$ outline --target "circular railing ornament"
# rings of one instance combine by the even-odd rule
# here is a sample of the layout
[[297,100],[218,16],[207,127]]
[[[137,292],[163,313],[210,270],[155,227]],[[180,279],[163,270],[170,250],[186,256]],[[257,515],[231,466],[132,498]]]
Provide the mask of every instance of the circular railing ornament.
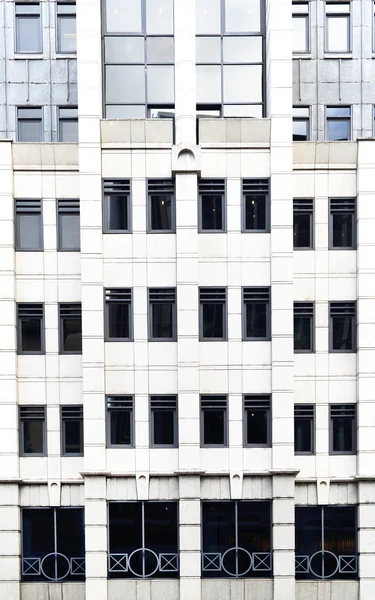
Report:
[[[313,575],[320,579],[326,579],[330,578],[335,575],[339,568],[339,562],[337,556],[333,552],[326,550],[322,550],[314,553],[310,558],[310,570]],[[322,567],[322,573],[320,574],[315,572],[312,566],[313,561],[316,557],[320,557],[320,563]],[[333,563],[334,571],[326,573],[326,564],[325,555],[329,555],[329,560],[332,560],[333,556]]]
[[[51,581],[60,581],[69,575],[71,568],[70,561],[64,554],[56,552],[52,552],[44,556],[40,563],[40,569],[45,578]],[[54,559],[52,567],[55,571],[55,575],[53,576],[48,575],[45,570],[46,565],[44,564],[46,560],[50,558],[50,557],[54,557]],[[65,573],[61,576],[57,576],[57,572],[60,571],[61,562],[60,558],[67,562],[67,568]],[[57,564],[58,560],[60,564],[59,569]]]
[[[251,569],[253,563],[251,554],[245,549],[241,547],[232,547],[222,554],[221,561],[222,569],[229,575],[235,577],[241,577],[248,573]],[[235,559],[235,563],[238,569],[239,560],[238,555],[240,552],[243,553],[245,559],[248,559],[249,564],[248,568],[240,572],[233,573],[228,569],[225,566],[224,562],[226,557],[232,552],[236,552]]]
[[[143,578],[147,578],[150,577],[155,574],[159,567],[159,558],[157,554],[152,550],[147,548],[138,548],[131,553],[128,558],[128,568],[131,573],[137,577]],[[144,573],[139,573],[134,570],[131,565],[131,560],[138,552],[146,553],[146,552],[150,553],[151,556],[155,557],[156,563],[155,569],[152,572],[143,574]]]

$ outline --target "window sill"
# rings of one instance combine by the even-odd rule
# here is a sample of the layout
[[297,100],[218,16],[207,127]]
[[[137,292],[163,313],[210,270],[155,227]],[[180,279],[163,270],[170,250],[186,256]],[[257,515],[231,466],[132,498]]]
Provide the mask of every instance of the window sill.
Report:
[[24,54],[20,53],[14,54],[13,58],[16,60],[43,60],[44,56],[43,52],[39,53],[31,54],[26,53]]
[[58,60],[61,59],[65,60],[68,59],[73,59],[77,60],[77,53],[65,54],[61,53],[56,53],[54,58]]
[[312,56],[311,52],[305,52],[307,53],[301,52],[297,52],[292,54],[292,58],[293,60],[298,59],[304,59],[311,60],[312,58]]
[[351,52],[347,53],[329,53],[325,52],[323,56],[324,59],[353,59],[352,53]]

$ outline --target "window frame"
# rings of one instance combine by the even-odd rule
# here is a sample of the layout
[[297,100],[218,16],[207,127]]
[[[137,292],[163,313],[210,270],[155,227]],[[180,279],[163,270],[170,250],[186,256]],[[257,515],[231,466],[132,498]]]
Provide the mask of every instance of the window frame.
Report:
[[[24,2],[15,2],[13,11],[14,19],[14,55],[34,55],[43,54],[43,37],[42,14],[42,2],[31,2],[31,3],[23,1]],[[26,19],[31,19],[38,20],[38,42],[39,50],[31,50],[23,51],[19,49],[20,34],[19,31],[19,21],[17,17],[20,17]],[[30,5],[39,7],[39,12],[31,13],[26,12],[24,13],[20,11],[20,13],[17,12],[17,7],[26,6],[30,6]]]
[[79,223],[79,235],[81,231],[80,224],[80,202],[79,198],[56,198],[56,213],[57,235],[57,252],[81,252],[80,242],[78,247],[70,248],[65,248],[61,246],[63,236],[62,233],[62,227],[61,216],[65,214],[66,215],[78,215]]
[[[150,448],[154,449],[173,448],[178,448],[178,398],[177,394],[150,394],[149,397],[149,434]],[[157,407],[152,407],[152,400],[162,399],[175,400],[175,406],[169,409],[173,412],[173,444],[156,444],[154,440],[155,438],[155,428],[154,413],[157,411],[163,411],[163,408]]]
[[[159,235],[168,234],[176,234],[176,191],[175,178],[174,177],[170,178],[146,178],[146,221],[147,225],[146,232],[148,234],[155,234]],[[173,192],[169,192],[164,195],[171,195],[171,227],[168,229],[152,229],[152,210],[150,202],[151,195],[163,195],[162,190],[153,193],[150,189],[150,181],[157,182],[155,181],[165,182],[169,181],[172,182],[173,188]]]
[[[293,251],[307,251],[315,249],[315,226],[315,205],[314,198],[299,198],[295,197],[293,200]],[[310,242],[309,246],[294,246],[294,217],[301,214],[306,214],[309,216],[310,226]],[[311,203],[311,207],[308,206],[308,202]],[[303,206],[306,205],[306,208]]]
[[[249,234],[266,233],[270,233],[271,223],[271,193],[270,178],[241,178],[241,232]],[[268,186],[267,192],[263,194],[259,193],[259,197],[264,196],[265,198],[265,229],[246,229],[246,196],[251,194],[244,191],[244,185],[252,181],[259,181],[259,186],[264,185]]]
[[[311,54],[311,24],[310,1],[293,1],[292,4],[292,24],[294,19],[303,20],[307,22],[305,39],[306,45],[306,50],[300,50],[292,51],[293,56],[299,55],[303,55],[305,56]],[[307,12],[294,12],[294,7],[297,5],[303,5],[307,7]]]
[[[328,205],[329,231],[329,250],[340,251],[346,251],[357,250],[357,197],[329,197]],[[334,246],[333,243],[334,236],[333,219],[333,214],[344,214],[345,212],[352,215],[352,238],[353,242],[352,246]],[[354,201],[354,210],[348,210],[350,209],[340,211],[338,210],[334,210],[334,202],[340,200],[344,202]]]
[[[130,342],[134,341],[134,319],[133,296],[133,288],[104,288],[104,342]],[[109,312],[108,307],[110,303],[117,304],[127,304],[129,307],[129,337],[110,337],[109,332]],[[110,301],[108,298],[111,292],[117,293],[120,292],[125,292],[130,294],[130,299],[127,303],[125,300],[123,302]]]
[[[357,339],[357,305],[356,301],[341,302],[337,301],[330,301],[329,304],[329,353],[333,353],[337,354],[344,353],[356,353],[358,340]],[[352,320],[352,349],[348,350],[342,349],[333,349],[333,319],[336,317],[331,314],[331,309],[332,305],[337,305],[339,304],[354,304],[354,315],[349,314],[346,316]],[[347,307],[348,309],[352,307]]]
[[[102,195],[103,233],[108,234],[127,234],[132,233],[132,179],[116,178],[102,178]],[[113,192],[116,182],[122,182],[122,185],[127,185],[130,191],[121,191],[112,194],[113,196],[120,195],[126,198],[126,205],[128,228],[126,229],[109,229],[109,198],[111,195],[106,189],[106,184],[108,187],[112,184],[111,189]]]
[[[78,143],[78,106],[59,106],[57,109],[57,124],[58,124],[57,128],[58,142],[61,143],[68,143],[72,144],[74,143]],[[64,123],[77,123],[77,141],[66,141],[62,139],[62,135],[61,126]],[[75,111],[76,116],[62,116],[62,111]]]
[[[217,288],[212,286],[199,286],[198,291],[199,313],[199,342],[219,342],[228,341],[228,288],[223,286]],[[224,307],[223,314],[223,337],[204,337],[204,332],[203,305],[208,304],[215,303],[215,300],[205,302],[205,301],[201,299],[201,290],[220,290],[221,292],[225,291],[225,299],[222,301],[217,300],[217,304],[222,303]]]
[[[36,356],[41,355],[45,355],[46,351],[45,346],[45,308],[44,303],[17,303],[16,308],[17,306],[17,355],[32,355]],[[34,308],[35,311],[36,307],[41,307],[42,312],[42,316],[36,318],[40,318],[41,338],[41,351],[27,351],[21,350],[22,342],[22,326],[21,322],[23,317],[19,315],[19,308],[23,306],[35,307]]]
[[[305,142],[311,140],[311,106],[305,106],[293,105],[292,122],[292,132],[293,142]],[[306,123],[306,140],[295,140],[294,138],[293,127],[294,123]],[[299,109],[308,111],[308,114],[304,116],[301,113],[299,116],[297,112]]]
[[[301,420],[305,419],[309,421],[310,428],[311,444],[311,449],[307,451],[296,450],[296,439],[294,435],[294,454],[298,456],[308,456],[315,455],[316,451],[316,415],[315,404],[304,404],[299,403],[294,405],[294,434],[296,428],[296,421],[297,419]],[[305,411],[305,413],[296,415],[297,410]],[[307,410],[311,410],[312,414],[311,415],[307,413]]]
[[[271,394],[243,394],[242,398],[243,420],[243,446],[246,448],[272,448],[272,401]],[[248,417],[247,413],[252,410],[258,410],[255,406],[252,408],[246,406],[246,400],[250,401],[250,398],[252,402],[262,401],[264,402],[268,401],[269,406],[264,408],[267,412],[267,439],[265,443],[248,443],[247,432]],[[259,410],[263,407],[259,406]]]
[[[44,112],[43,107],[37,106],[24,106],[16,106],[16,141],[19,143],[44,143]],[[20,124],[23,122],[38,122],[39,128],[40,138],[38,142],[29,142],[20,140]],[[29,117],[23,116],[20,115],[20,111],[25,111],[23,110],[34,111],[38,111],[41,116],[31,116],[31,112]]]
[[[59,355],[82,355],[83,351],[82,345],[83,347],[82,322],[82,304],[79,302],[64,302],[58,304],[58,316],[59,328],[58,332],[59,338]],[[81,332],[81,351],[73,351],[65,350],[63,346],[63,321],[66,315],[61,315],[61,307],[75,307],[78,312],[78,306],[80,310]]]
[[[131,449],[135,448],[135,408],[134,395],[112,394],[106,394],[105,398],[106,406],[106,448],[111,449]],[[130,444],[116,444],[111,442],[111,411],[121,411],[121,408],[126,412],[130,412]],[[109,403],[112,398],[116,401],[121,401],[121,399],[126,402],[131,402],[131,406],[128,407],[109,407]]]
[[[84,420],[83,405],[64,405],[60,405],[60,421],[61,455],[63,457],[84,457]],[[79,417],[73,418],[63,414],[65,409],[76,409],[77,411],[82,408],[82,415],[81,419],[82,423],[82,452],[76,453],[66,452],[66,421],[71,420],[79,421]]]
[[[315,322],[315,302],[311,302],[295,301],[293,308],[293,327],[294,325],[294,319],[298,316],[303,316],[309,319],[311,331],[310,340],[310,349],[295,349],[295,336],[293,332],[294,348],[294,354],[311,354],[315,353],[315,343],[316,339]],[[312,310],[312,314],[308,314],[307,312],[303,315],[296,315],[296,308],[299,308],[308,310]]]
[[[242,341],[260,342],[271,341],[272,335],[272,326],[271,319],[272,307],[271,286],[263,286],[253,287],[243,286],[241,290],[242,312]],[[247,315],[246,304],[260,304],[264,302],[266,305],[266,323],[267,335],[264,337],[247,337]],[[257,300],[255,297],[252,301],[248,300],[245,300],[245,296],[246,290],[259,290],[258,293],[265,293],[266,289],[268,292],[268,300]]]
[[[77,33],[76,36],[76,51],[65,51],[61,49],[61,18],[75,19],[75,24],[77,24],[76,5],[75,1],[67,0],[56,2],[56,20],[55,25],[56,29],[55,50],[56,54],[60,56],[62,55],[73,56],[77,56]],[[67,5],[74,6],[75,10],[69,13],[59,13],[59,5]]]
[[[352,141],[353,134],[352,127],[352,105],[325,105],[325,141],[331,141],[336,143],[341,142]],[[339,121],[344,122],[348,124],[348,140],[330,140],[328,136],[328,127],[329,123],[337,122]],[[336,116],[328,116],[328,110],[337,108],[345,108],[349,109],[349,116],[342,116],[344,115]]]
[[[29,405],[19,405],[18,408],[19,437],[19,453],[20,457],[34,458],[35,457],[45,457],[48,455],[47,444],[47,409],[46,405],[40,405],[33,404]],[[25,440],[24,435],[24,422],[28,420],[40,420],[43,422],[42,435],[42,441],[43,449],[42,453],[25,452],[24,447]],[[43,409],[43,417],[40,419],[26,418],[22,416],[23,409],[29,409],[31,414],[32,409]]]
[[[15,198],[14,203],[14,218],[15,240],[15,248],[16,252],[44,252],[43,225],[43,201],[39,199]],[[27,214],[38,214],[39,219],[38,224],[39,249],[29,248],[31,249],[20,247],[20,234],[19,219],[18,215]],[[23,205],[24,203],[28,203],[29,205]]]
[[[357,403],[347,403],[343,404],[329,404],[329,456],[352,455],[356,455],[358,451],[358,441],[357,430],[358,416]],[[339,451],[333,449],[333,421],[340,418],[346,418],[351,419],[352,445],[352,450]],[[337,415],[332,415],[332,408],[340,406],[348,408],[349,407],[354,408],[355,414],[351,417],[341,417]]]
[[[324,0],[324,54],[330,55],[347,55],[352,53],[352,13],[351,0],[343,2],[339,0]],[[345,16],[347,23],[347,50],[329,50],[329,30],[328,25],[329,19],[343,18]],[[348,12],[330,12],[326,9],[331,5],[337,5],[342,7],[347,5],[349,9]]]
[[[228,394],[200,394],[199,400],[200,402],[200,448],[229,448],[229,415]],[[215,398],[218,405],[217,411],[221,409],[224,413],[223,442],[224,443],[216,444],[205,443],[204,438],[205,412],[209,412],[211,410],[208,406],[206,409],[202,406],[202,400],[209,400],[211,397],[214,404]],[[223,402],[225,398],[226,407],[219,406],[219,402]],[[214,407],[212,410],[216,410]]]
[[[227,203],[227,178],[215,178],[211,179],[205,178],[198,178],[198,233],[208,234],[227,233],[227,209],[226,211]],[[222,229],[203,229],[203,221],[202,200],[202,196],[216,196],[221,195]],[[210,191],[202,192],[200,188],[200,183],[202,182],[207,184],[218,185],[218,187],[221,183],[225,186],[223,190],[216,193],[214,191]]]
[[[161,287],[157,288],[153,287],[149,287],[147,296],[148,308],[147,320],[148,322],[148,342],[177,342],[177,287]],[[150,296],[151,292],[155,290],[173,290],[174,294],[174,301],[169,301],[172,305],[172,337],[168,338],[154,338],[152,333],[153,329],[153,319],[154,315],[153,308],[153,304],[163,303],[161,302],[157,302],[151,299]]]

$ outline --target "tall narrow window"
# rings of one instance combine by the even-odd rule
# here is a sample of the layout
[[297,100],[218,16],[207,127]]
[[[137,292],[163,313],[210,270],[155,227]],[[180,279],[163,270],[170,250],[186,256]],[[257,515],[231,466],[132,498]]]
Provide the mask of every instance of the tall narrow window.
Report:
[[356,249],[356,198],[330,198],[329,202],[330,210],[330,249]]
[[270,288],[243,288],[243,340],[269,340],[271,335],[270,297]]
[[302,250],[313,249],[314,214],[314,199],[296,198],[293,201],[293,233],[294,249],[300,249]]
[[42,53],[42,39],[41,12],[40,3],[15,3],[15,42],[16,40],[15,49],[16,53]]
[[43,141],[43,109],[40,107],[17,107],[17,142],[23,142],[38,143]]
[[306,353],[314,351],[314,303],[310,302],[294,302],[294,352],[304,352]]
[[309,2],[292,2],[292,33],[293,53],[308,53],[310,48],[310,41],[309,6]]
[[61,436],[62,456],[82,456],[84,448],[83,437],[83,405],[72,405],[70,406],[61,406]]
[[223,395],[218,396],[206,395],[201,395],[201,446],[224,447],[228,446],[228,423],[227,396]]
[[350,30],[351,26],[350,21],[350,2],[326,2],[325,5],[326,25],[325,38],[325,52],[342,53],[350,52],[351,48]]
[[330,322],[329,326],[330,352],[356,352],[356,341],[357,337],[356,332],[356,302],[330,302],[329,306]]
[[175,341],[177,336],[177,321],[176,298],[176,288],[149,288],[149,337],[150,341]]
[[314,405],[301,404],[299,405],[295,405],[294,410],[294,436],[295,454],[314,454],[315,430],[315,409]]
[[202,178],[199,182],[199,226],[201,232],[224,232],[226,227],[225,218],[225,179],[208,180]]
[[134,400],[133,396],[107,396],[107,443],[108,447],[134,447]]
[[75,54],[77,50],[76,45],[76,7],[75,3],[57,3],[57,53]]
[[24,456],[34,455],[35,456],[43,456],[47,454],[46,445],[46,410],[45,406],[20,406],[20,454]]
[[130,198],[131,196],[131,185],[130,180],[119,179],[103,181],[104,204],[104,233],[125,233],[130,232],[131,228],[130,216],[131,212]]
[[82,327],[81,304],[69,304],[65,303],[59,305],[59,320],[60,354],[82,354]]
[[57,246],[59,251],[80,251],[80,203],[78,199],[67,200],[57,199],[58,235],[58,241]]
[[170,396],[152,395],[150,399],[150,447],[177,447],[177,396]]
[[200,340],[204,341],[223,340],[227,340],[227,292],[226,288],[200,288],[199,292],[200,310]]
[[17,350],[18,354],[41,354],[45,352],[44,319],[44,305],[39,303],[37,304],[31,304],[21,303],[17,305]]
[[15,224],[15,232],[16,250],[21,251],[37,251],[43,249],[42,213],[42,204],[41,200],[26,200],[16,199],[15,202],[16,209]]
[[175,205],[174,180],[148,180],[147,186],[148,190],[148,231],[152,233],[158,232],[170,233],[175,232]]
[[60,107],[58,110],[58,141],[68,143],[74,143],[78,142],[78,111],[77,107]]
[[308,141],[310,138],[310,107],[293,106],[293,141]]
[[242,181],[243,201],[243,231],[248,232],[269,232],[269,180],[267,179],[260,180],[252,179],[248,179]]
[[330,406],[330,454],[352,454],[356,452],[356,404],[334,404]]
[[347,106],[326,106],[326,141],[349,141],[351,138],[351,108]]
[[244,445],[252,447],[266,447],[271,445],[271,404],[269,395],[244,395]]
[[128,341],[132,340],[132,290],[129,288],[119,288],[117,289],[109,289],[105,290],[105,337],[106,341]]

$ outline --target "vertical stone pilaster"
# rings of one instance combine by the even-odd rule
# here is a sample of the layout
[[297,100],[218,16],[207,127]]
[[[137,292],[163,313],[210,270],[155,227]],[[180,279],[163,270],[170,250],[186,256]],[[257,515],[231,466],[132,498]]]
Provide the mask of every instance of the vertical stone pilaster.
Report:
[[200,522],[201,518],[200,497],[200,476],[179,476],[179,494],[180,500],[179,504],[180,542],[180,600],[200,600],[201,596],[201,581],[200,577],[201,565],[201,531]]
[[107,598],[107,511],[106,488],[106,476],[89,476],[85,478],[85,522],[86,566],[86,600],[93,600]]
[[295,589],[295,560],[294,562],[295,532],[294,524],[295,516],[294,491],[294,474],[284,475],[273,475],[273,492],[272,525],[273,561],[274,587],[274,600],[294,599]]
[[175,101],[176,115],[175,119],[176,133],[176,144],[195,144],[196,134],[196,84],[195,61],[195,0],[186,0],[183,2],[174,2],[174,9],[175,60]]

